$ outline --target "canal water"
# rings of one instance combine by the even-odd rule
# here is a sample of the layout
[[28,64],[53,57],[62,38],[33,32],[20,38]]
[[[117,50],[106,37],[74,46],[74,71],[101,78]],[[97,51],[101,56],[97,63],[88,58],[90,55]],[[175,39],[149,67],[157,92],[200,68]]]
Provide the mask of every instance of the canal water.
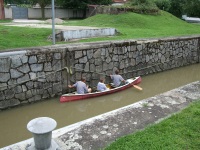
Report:
[[0,112],[0,148],[22,141],[32,137],[32,134],[28,131],[26,127],[29,121],[35,118],[40,117],[49,117],[55,119],[57,122],[57,129],[92,117],[124,106],[131,104],[146,98],[151,97],[156,95],[170,90],[184,85],[192,82],[200,80],[200,64],[197,64],[188,66],[170,70],[163,72],[150,75],[142,77],[142,83],[138,84],[144,89],[140,91],[132,87],[124,91],[100,97],[88,99],[80,101],[61,103],[59,101],[59,97],[29,105],[14,108],[6,110]]

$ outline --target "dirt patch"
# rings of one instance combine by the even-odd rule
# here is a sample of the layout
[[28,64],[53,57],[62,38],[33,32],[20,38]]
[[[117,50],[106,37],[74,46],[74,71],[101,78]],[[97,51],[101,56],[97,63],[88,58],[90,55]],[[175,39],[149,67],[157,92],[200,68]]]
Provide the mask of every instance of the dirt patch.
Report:
[[[55,18],[54,21],[55,24],[61,24],[65,22],[61,19],[57,18]],[[52,19],[49,19],[44,22],[48,23],[52,24]]]

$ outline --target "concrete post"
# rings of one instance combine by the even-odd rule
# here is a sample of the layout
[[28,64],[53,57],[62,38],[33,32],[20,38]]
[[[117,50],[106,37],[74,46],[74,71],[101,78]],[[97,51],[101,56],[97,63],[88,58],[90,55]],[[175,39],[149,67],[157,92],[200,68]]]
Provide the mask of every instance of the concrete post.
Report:
[[51,145],[52,137],[52,132],[55,128],[57,125],[56,121],[54,119],[46,117],[39,117],[41,118],[36,118],[30,121],[27,125],[27,129],[33,134],[35,146],[35,149],[40,150],[49,149]]

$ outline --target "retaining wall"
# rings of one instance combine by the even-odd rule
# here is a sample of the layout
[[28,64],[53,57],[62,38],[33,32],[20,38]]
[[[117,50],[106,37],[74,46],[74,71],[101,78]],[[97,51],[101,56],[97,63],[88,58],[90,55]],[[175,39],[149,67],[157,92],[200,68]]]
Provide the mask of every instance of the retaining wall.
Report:
[[[110,78],[107,75],[111,74],[117,67],[125,79],[140,75],[142,76],[166,70],[197,63],[200,61],[200,36],[193,36],[191,37],[180,37],[157,39],[130,40],[124,41],[111,41],[92,43],[85,43],[62,45],[58,45],[42,47],[17,49],[7,52],[0,53],[0,109],[4,109],[15,106],[38,101],[57,96],[67,92],[67,85],[73,83],[78,80],[83,76],[87,77],[87,82],[91,87],[96,86],[100,76],[106,76],[106,82],[110,82]],[[72,73],[68,72],[65,68],[66,67],[73,72]]]
[[114,28],[95,28],[91,29],[87,29],[73,30],[63,30],[62,32],[62,36],[65,41],[71,40],[74,39],[88,38],[95,37],[112,36],[114,36],[116,33],[116,29]]

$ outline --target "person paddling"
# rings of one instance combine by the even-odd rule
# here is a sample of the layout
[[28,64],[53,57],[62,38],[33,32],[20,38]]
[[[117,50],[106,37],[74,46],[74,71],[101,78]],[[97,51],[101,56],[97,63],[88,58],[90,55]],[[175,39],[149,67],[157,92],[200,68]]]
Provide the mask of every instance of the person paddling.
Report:
[[125,84],[125,81],[121,75],[119,75],[119,71],[117,70],[116,70],[114,75],[110,75],[111,78],[113,82],[114,83],[110,86],[117,87],[121,85]]
[[80,94],[91,93],[91,88],[88,88],[88,87],[85,82],[86,82],[86,80],[83,76],[81,79],[81,81],[77,81],[76,83],[72,85],[68,85],[69,89],[70,88],[76,87],[77,93]]
[[102,91],[109,90],[109,87],[108,89],[104,83],[105,79],[104,78],[100,78],[100,80],[97,85],[97,91]]

